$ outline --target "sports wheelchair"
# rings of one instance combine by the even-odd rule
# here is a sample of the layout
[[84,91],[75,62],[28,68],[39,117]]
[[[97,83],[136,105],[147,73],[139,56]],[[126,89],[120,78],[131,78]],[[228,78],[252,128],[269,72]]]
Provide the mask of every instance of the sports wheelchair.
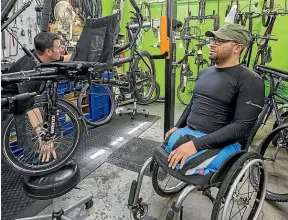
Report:
[[[176,201],[173,202],[166,216],[166,220],[170,220],[183,219],[183,202],[191,192],[196,190],[201,191],[212,201],[213,205],[211,220],[242,219],[256,220],[259,215],[265,199],[267,179],[267,172],[261,156],[255,152],[248,152],[248,148],[233,153],[226,159],[220,163],[217,169],[211,172],[206,172],[212,160],[215,160],[220,153],[226,149],[213,149],[205,150],[206,157],[194,157],[180,170],[173,169],[169,168],[168,159],[169,155],[162,144],[154,151],[154,155],[144,163],[138,175],[137,181],[133,180],[131,186],[128,201],[128,205],[132,220],[141,219],[148,213],[148,206],[139,195],[145,170],[149,167],[152,177],[152,184],[156,193],[162,197],[170,198],[179,195]],[[216,198],[212,196],[211,191],[212,186],[219,189]],[[167,187],[171,178],[174,179],[172,186]],[[205,172],[200,172],[203,167]],[[242,192],[246,190],[249,192]],[[254,194],[255,198],[252,198]]]

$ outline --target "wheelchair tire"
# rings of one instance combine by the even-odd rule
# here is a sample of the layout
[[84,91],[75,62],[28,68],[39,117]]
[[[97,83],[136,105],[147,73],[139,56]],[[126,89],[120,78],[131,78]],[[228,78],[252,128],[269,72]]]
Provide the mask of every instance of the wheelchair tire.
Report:
[[[32,176],[40,176],[48,174],[53,172],[61,167],[66,164],[67,161],[73,156],[76,151],[80,138],[80,125],[77,117],[65,102],[58,100],[57,109],[64,110],[69,117],[71,124],[75,127],[75,132],[72,145],[68,151],[60,158],[48,164],[42,165],[39,167],[25,163],[25,164],[16,159],[11,151],[10,146],[9,138],[12,131],[15,120],[14,115],[10,115],[7,120],[2,123],[2,130],[1,134],[2,142],[2,149],[1,153],[2,159],[6,164],[14,170],[14,171],[23,175]],[[35,108],[40,107],[40,105],[46,103],[46,102],[43,96],[40,96],[39,99],[35,98]],[[65,116],[66,121],[68,116]]]
[[[111,120],[113,115],[115,111],[115,100],[114,95],[110,88],[107,86],[101,86],[101,89],[103,89],[105,90],[105,94],[107,94],[109,100],[105,104],[109,105],[110,104],[111,106],[110,110],[107,116],[98,120],[93,121],[89,119],[84,116],[84,119],[88,125],[95,127],[98,127],[103,125],[107,123]],[[91,85],[90,87],[88,83],[84,85],[79,95],[77,102],[77,106],[80,111],[81,114],[84,115],[82,106],[83,98],[90,95]],[[92,83],[92,86],[97,86],[97,84]],[[88,107],[90,110],[89,105],[90,105],[88,102]],[[90,100],[89,96],[87,100]],[[105,103],[103,99],[102,103]],[[98,98],[98,100],[100,96],[99,94]],[[98,85],[99,87],[100,87],[100,85]]]
[[162,189],[159,185],[158,179],[159,177],[159,169],[160,167],[158,163],[156,162],[155,161],[153,166],[152,173],[152,185],[155,191],[159,196],[167,198],[173,197],[179,194],[187,185],[187,184],[182,182],[183,184],[183,186],[179,187],[179,189],[171,191],[172,190],[167,190],[167,191]]
[[[264,158],[265,153],[267,150],[271,142],[272,142],[272,145],[276,137],[279,138],[279,134],[283,129],[288,130],[288,123],[287,123],[280,126],[271,132],[261,143],[258,147],[257,150],[258,153]],[[271,191],[267,189],[266,198],[266,199],[270,201],[283,202],[288,202],[288,193],[281,194],[272,192]],[[253,179],[254,183],[256,181],[257,177],[254,176]],[[287,146],[285,147],[288,147],[288,143],[286,143]],[[275,131],[277,132],[274,132]]]
[[[232,186],[238,175],[241,171],[244,165],[247,160],[261,159],[261,157],[258,153],[254,152],[249,152],[244,154],[232,165],[232,166],[220,186],[215,202],[213,207],[211,216],[211,220],[215,220],[222,219],[219,215],[220,211],[223,207],[221,209],[221,206],[226,199]],[[264,180],[265,178],[260,178],[260,182],[259,187],[260,185],[261,189],[257,194],[258,199],[259,197],[260,203],[256,199],[255,201],[252,209],[249,215],[248,219],[254,219],[254,216],[258,214],[263,204],[264,200],[264,196],[266,185]],[[265,176],[261,175],[261,177]],[[250,166],[249,169],[251,168]],[[232,208],[233,210],[233,205]]]

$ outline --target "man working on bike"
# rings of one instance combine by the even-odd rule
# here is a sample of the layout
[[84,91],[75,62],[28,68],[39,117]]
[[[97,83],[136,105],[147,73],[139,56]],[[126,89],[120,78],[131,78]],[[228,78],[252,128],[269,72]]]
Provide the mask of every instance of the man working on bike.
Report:
[[[250,32],[245,27],[235,24],[226,24],[217,31],[209,31],[204,35],[213,38],[210,47],[209,58],[216,63],[215,65],[201,71],[197,77],[193,93],[193,98],[174,127],[166,133],[165,148],[169,155],[169,167],[180,169],[190,161],[191,156],[201,151],[208,153],[205,149],[222,149],[228,146],[232,153],[241,150],[241,146],[245,143],[251,131],[264,104],[265,89],[263,81],[260,76],[247,68],[239,64],[239,58],[244,49],[248,44],[250,40]],[[222,159],[223,160],[231,155],[227,153]]]
[[[57,34],[49,32],[41,32],[35,36],[34,40],[34,44],[35,50],[33,53],[39,62],[47,63],[54,62],[69,62],[71,56],[70,54],[62,56],[61,53],[61,47],[60,38]],[[41,129],[42,118],[40,110],[36,108],[32,110],[27,112],[31,125],[35,130],[39,137],[40,155],[39,159],[43,162],[48,162],[50,159],[50,151],[52,154],[54,159],[58,158],[54,149],[53,151],[53,142],[43,143],[40,137]],[[2,88],[2,94],[11,96],[19,94],[26,93],[36,92],[39,94],[41,93],[40,89],[41,87],[42,81],[28,81],[14,85],[10,85]],[[26,71],[34,69],[37,63],[33,59],[26,55],[25,55],[12,65],[8,72],[10,73],[15,72]],[[21,121],[21,117],[18,117],[19,123],[26,124]],[[26,128],[20,129],[20,125],[18,124],[19,131]]]

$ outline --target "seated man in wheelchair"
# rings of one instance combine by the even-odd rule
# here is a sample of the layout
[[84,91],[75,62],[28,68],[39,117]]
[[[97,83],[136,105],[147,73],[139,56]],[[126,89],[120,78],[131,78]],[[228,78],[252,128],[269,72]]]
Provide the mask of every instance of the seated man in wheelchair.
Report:
[[[205,175],[210,172],[215,172],[217,169],[228,157],[241,150],[245,143],[251,131],[264,104],[265,92],[264,82],[261,77],[254,72],[238,63],[241,54],[250,41],[250,32],[245,27],[235,24],[226,24],[217,31],[208,31],[205,35],[213,38],[210,49],[210,59],[215,62],[215,65],[201,71],[196,80],[193,94],[193,98],[174,127],[166,133],[164,145],[165,149],[169,154],[168,161],[170,167],[188,175],[196,174]],[[196,157],[201,161],[207,161],[201,166],[190,170],[189,167],[196,167],[192,164]]]
[[[69,62],[72,54],[61,55],[61,39],[56,33],[46,32],[41,32],[35,36],[34,41],[34,45],[35,49],[33,52],[33,54],[39,62],[47,63],[54,62]],[[25,93],[30,93],[35,92],[40,94],[42,89],[41,90],[42,81],[29,81],[25,82],[12,85],[4,86],[2,90],[2,97],[7,97]],[[27,55],[25,55],[18,60],[18,61],[14,63],[8,71],[8,73],[18,72],[23,71],[32,70],[36,67],[37,63],[31,58]],[[27,112],[30,122],[38,135],[40,132],[40,125],[42,121],[41,114],[39,109],[34,109]],[[48,150],[53,148],[53,143],[48,144],[42,144],[41,151],[48,152]],[[42,162],[46,161],[47,163],[50,159],[50,153],[44,153],[40,155]],[[53,158],[57,158],[56,152],[52,151]],[[21,117],[19,115],[19,121],[21,121]]]

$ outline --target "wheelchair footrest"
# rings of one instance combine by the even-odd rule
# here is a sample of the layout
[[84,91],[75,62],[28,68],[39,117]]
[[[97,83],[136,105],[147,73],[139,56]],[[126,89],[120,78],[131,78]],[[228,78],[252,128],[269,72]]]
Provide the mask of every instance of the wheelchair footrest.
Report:
[[131,184],[131,185],[128,201],[128,206],[133,207],[133,204],[136,191],[137,185],[137,181],[135,180],[133,180]]

